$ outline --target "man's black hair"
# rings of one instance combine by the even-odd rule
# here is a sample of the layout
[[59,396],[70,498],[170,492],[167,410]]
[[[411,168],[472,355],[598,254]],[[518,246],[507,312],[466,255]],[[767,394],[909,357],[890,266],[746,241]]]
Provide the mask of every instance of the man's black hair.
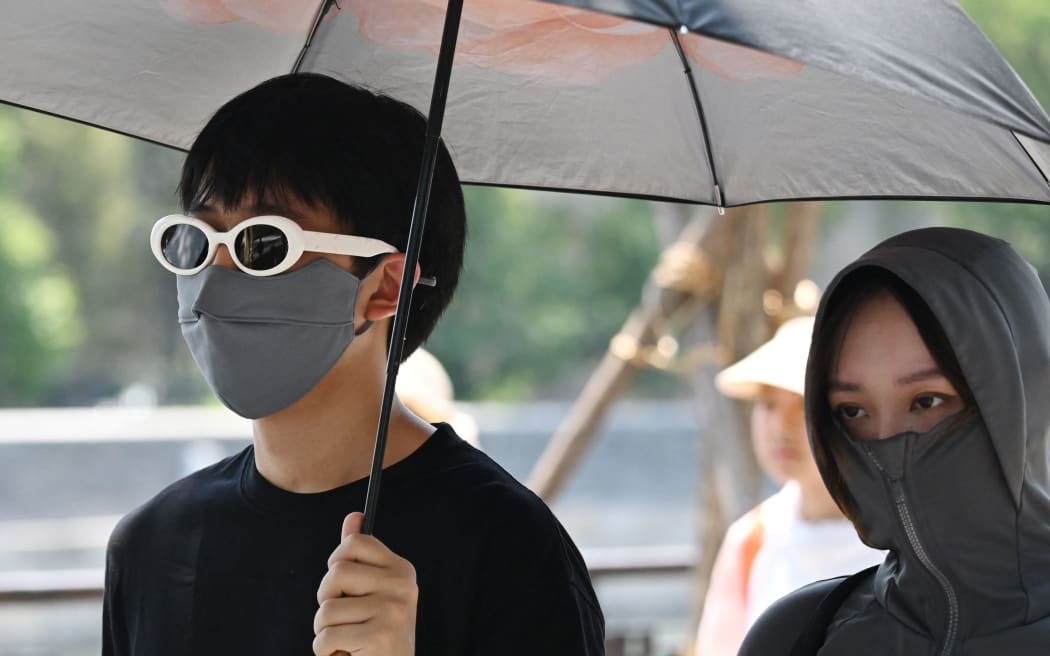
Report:
[[[291,199],[333,211],[346,233],[384,240],[402,251],[406,250],[427,121],[417,110],[401,102],[319,74],[299,73],[270,79],[228,101],[209,121],[191,147],[184,164],[179,188],[183,212],[191,212],[206,204],[232,210],[253,196],[281,205]],[[466,221],[462,191],[451,156],[442,142],[438,155],[420,258],[422,275],[436,277],[436,287],[415,287],[403,356],[407,356],[425,341],[451,299],[459,279],[466,236]],[[374,262],[364,261],[354,268],[362,276]]]

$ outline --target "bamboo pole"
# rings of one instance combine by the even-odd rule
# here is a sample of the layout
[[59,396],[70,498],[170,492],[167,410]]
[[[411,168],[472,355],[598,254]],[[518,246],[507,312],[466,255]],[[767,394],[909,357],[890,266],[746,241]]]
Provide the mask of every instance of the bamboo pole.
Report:
[[667,367],[674,359],[678,344],[661,330],[668,321],[686,309],[715,296],[719,290],[721,259],[728,229],[743,210],[728,210],[725,215],[712,218],[709,213],[697,213],[686,225],[676,242],[666,249],[646,284],[640,305],[629,316],[619,334],[613,338],[605,355],[566,417],[558,427],[527,479],[527,486],[548,502],[555,497],[590,445],[608,408],[620,396],[640,366]]

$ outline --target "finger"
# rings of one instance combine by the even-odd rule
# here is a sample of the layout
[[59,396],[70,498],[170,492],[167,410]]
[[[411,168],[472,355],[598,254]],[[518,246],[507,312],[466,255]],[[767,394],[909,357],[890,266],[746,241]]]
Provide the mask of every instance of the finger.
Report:
[[331,564],[319,585],[317,595],[319,605],[325,600],[346,596],[358,597],[376,593],[391,584],[386,581],[399,578],[392,577],[389,571],[382,568],[354,561],[341,560]]
[[319,605],[325,600],[343,596],[362,597],[373,595],[380,595],[387,598],[410,601],[419,596],[414,578],[391,574],[390,570],[350,561],[339,561],[332,566],[319,583],[317,596]]
[[356,651],[361,651],[365,646],[365,631],[360,628],[364,625],[340,625],[325,628],[317,633],[313,641],[313,651],[316,656],[348,656]]
[[374,617],[380,609],[379,605],[370,603],[367,598],[355,597],[341,597],[323,600],[315,614],[313,628],[316,635],[326,627],[344,624],[355,624],[362,623]]
[[317,634],[313,642],[313,648],[315,656],[337,656],[341,653],[352,654],[359,652],[367,654],[387,654],[394,653],[394,642],[390,633],[382,630],[380,626],[371,621],[370,623],[342,625],[327,627]]
[[347,515],[344,519],[341,532],[341,540],[345,540],[346,537],[353,534],[357,534],[362,533],[364,521],[364,514],[360,512],[354,512]]
[[315,634],[326,626],[361,623],[372,621],[387,623],[414,625],[415,609],[419,598],[408,590],[393,592],[387,590],[381,593],[358,596],[348,596],[329,598],[320,602],[314,620]]
[[410,563],[390,550],[374,536],[357,534],[351,534],[344,539],[332,553],[328,561],[329,566],[338,561],[347,560],[360,562],[380,567],[390,568],[405,576],[411,567]]

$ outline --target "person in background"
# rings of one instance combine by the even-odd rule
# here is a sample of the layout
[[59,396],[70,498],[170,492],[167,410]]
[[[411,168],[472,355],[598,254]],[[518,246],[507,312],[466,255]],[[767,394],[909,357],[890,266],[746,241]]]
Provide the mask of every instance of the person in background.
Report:
[[751,623],[777,599],[812,581],[859,571],[882,560],[883,552],[866,547],[825,488],[808,443],[803,402],[806,364],[814,318],[800,317],[784,322],[772,339],[715,377],[716,386],[725,396],[752,402],[751,435],[755,456],[762,471],[780,486],[780,490],[730,525],[716,559],[699,624],[695,650],[696,656],[735,656]]
[[395,386],[396,395],[410,411],[430,424],[448,423],[460,438],[475,448],[479,447],[478,424],[471,415],[456,407],[453,383],[445,368],[435,356],[423,348],[419,348],[401,364]]

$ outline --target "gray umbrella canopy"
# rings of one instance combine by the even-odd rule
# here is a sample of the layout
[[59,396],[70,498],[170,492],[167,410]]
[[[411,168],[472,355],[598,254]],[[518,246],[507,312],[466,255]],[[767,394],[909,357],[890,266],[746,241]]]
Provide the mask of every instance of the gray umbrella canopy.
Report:
[[[558,4],[520,0],[466,0],[448,98],[444,135],[464,182],[615,194],[713,204],[729,206],[771,200],[841,197],[923,197],[1050,202],[1050,119],[1000,54],[957,5],[947,0],[898,0],[789,3],[775,0],[567,0]],[[341,0],[326,9],[320,1],[184,0],[10,0],[0,10],[0,100],[182,148],[187,147],[208,116],[230,97],[269,77],[297,70],[330,74],[386,93],[427,111],[446,0]]]

